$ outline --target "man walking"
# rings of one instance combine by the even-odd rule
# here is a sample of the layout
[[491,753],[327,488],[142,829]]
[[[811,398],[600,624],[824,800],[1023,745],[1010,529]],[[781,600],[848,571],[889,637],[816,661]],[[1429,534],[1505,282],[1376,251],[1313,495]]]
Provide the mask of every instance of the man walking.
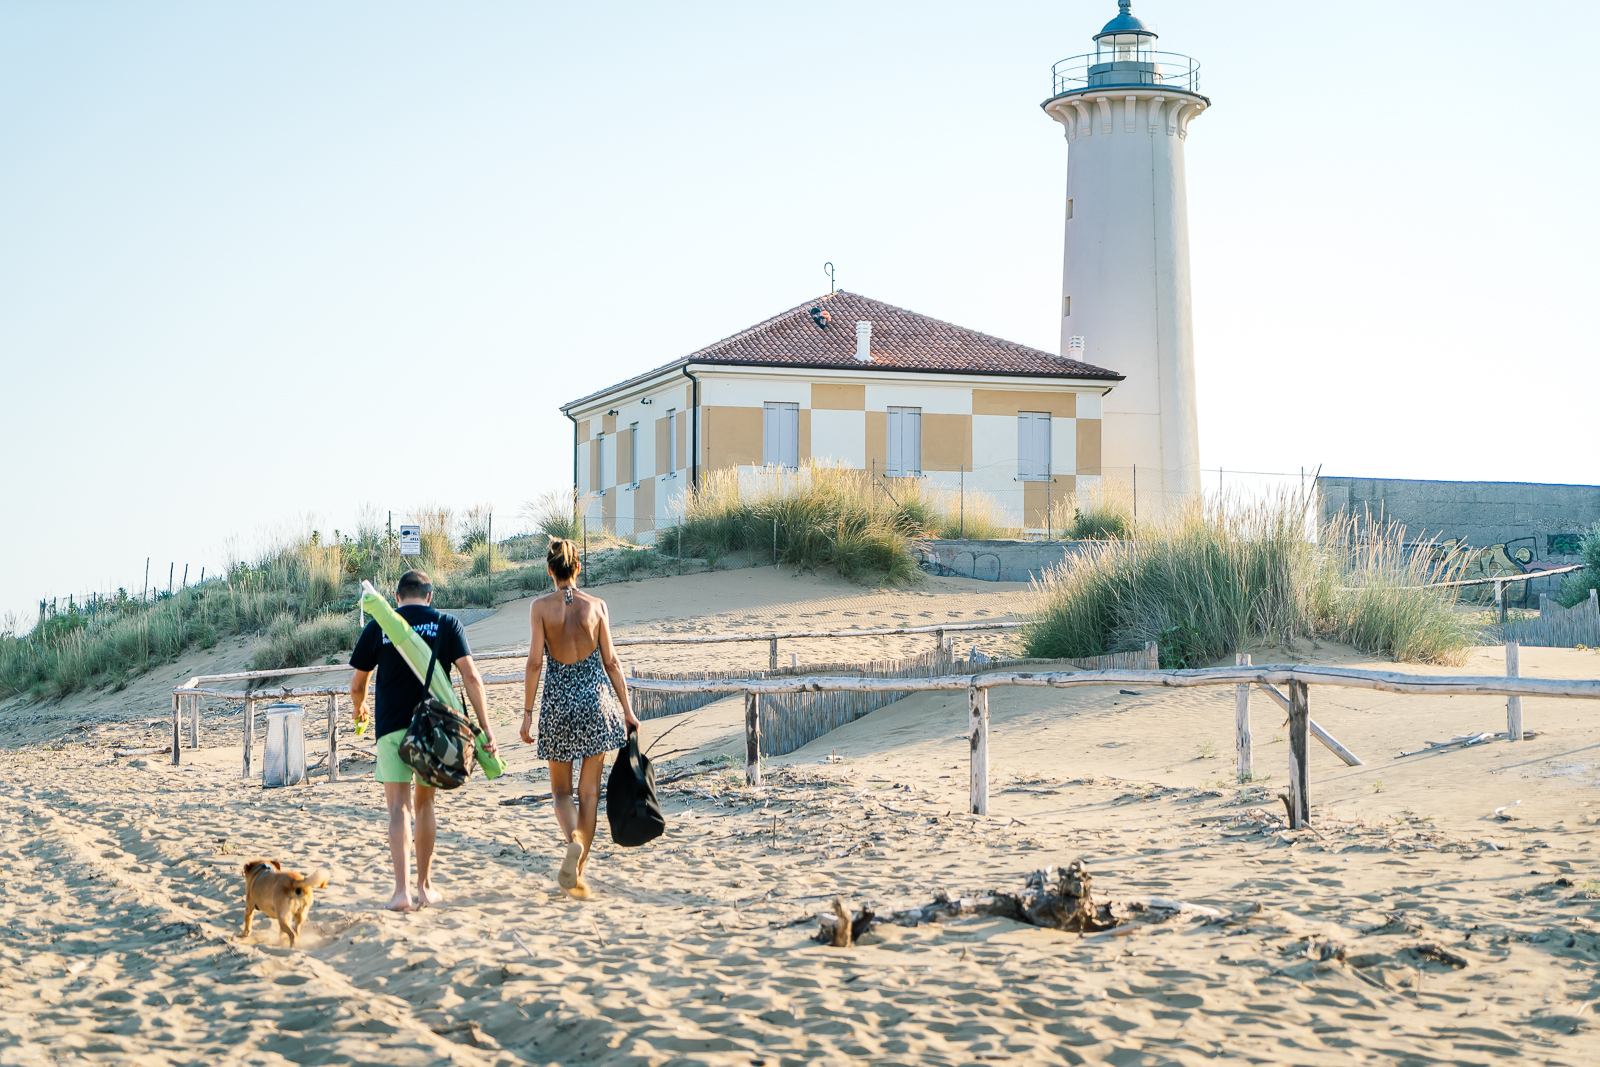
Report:
[[[388,813],[388,835],[394,874],[394,893],[388,908],[399,912],[413,909],[408,880],[411,829],[414,818],[418,892],[415,907],[441,902],[443,896],[431,883],[431,868],[436,836],[435,788],[415,781],[412,769],[400,758],[399,749],[416,707],[428,695],[422,683],[374,619],[363,630],[349,661],[355,672],[350,686],[354,720],[359,724],[368,716],[365,704],[371,672],[377,667],[375,744],[377,755],[376,780],[383,784]],[[397,612],[437,653],[436,672],[457,668],[490,752],[497,748],[486,714],[486,700],[481,677],[472,659],[463,628],[456,618],[432,608],[433,589],[427,573],[412,569],[400,577],[396,592]]]

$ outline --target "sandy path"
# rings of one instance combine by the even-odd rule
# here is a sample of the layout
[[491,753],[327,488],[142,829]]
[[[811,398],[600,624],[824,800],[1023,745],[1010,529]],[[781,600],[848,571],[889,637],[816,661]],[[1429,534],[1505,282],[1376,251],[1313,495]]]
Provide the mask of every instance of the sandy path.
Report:
[[[508,744],[510,774],[442,798],[439,881],[447,903],[412,915],[390,915],[381,794],[363,760],[347,760],[344,781],[269,791],[238,779],[239,715],[208,709],[203,748],[175,770],[162,759],[112,761],[106,749],[144,736],[143,722],[88,724],[68,744],[0,750],[0,1062],[632,1064],[1197,1064],[1221,1059],[1269,1063],[1599,1063],[1600,861],[1594,850],[1600,795],[1600,709],[1581,702],[1525,701],[1535,740],[1394,760],[1426,738],[1504,726],[1503,702],[1487,698],[1422,698],[1313,687],[1311,713],[1368,762],[1351,770],[1313,746],[1314,831],[1285,832],[1275,798],[1287,759],[1277,708],[1254,699],[1258,770],[1273,777],[1240,789],[1231,779],[1232,690],[1134,690],[1007,690],[992,695],[992,816],[966,816],[965,709],[958,693],[911,696],[772,764],[764,790],[748,790],[738,770],[689,777],[668,788],[669,836],[640,851],[599,846],[591,872],[598,899],[582,905],[554,891],[557,845],[546,801],[506,807],[499,801],[547,792],[545,774],[526,746]],[[812,915],[835,894],[892,908],[1019,885],[1028,871],[1084,856],[1101,894],[1177,896],[1234,913],[1229,923],[1168,923],[1128,938],[1079,938],[992,919],[879,930],[848,952],[811,944]],[[284,949],[268,923],[241,942],[241,862],[261,855],[332,872],[299,951]],[[825,586],[812,601],[779,583],[753,617],[876,618],[844,612],[996,611],[1022,591],[948,589],[943,600]],[[725,613],[689,618],[674,595],[606,587],[621,625],[726,627]],[[711,705],[661,747],[740,748],[736,708]],[[1526,676],[1596,677],[1600,654],[1525,649]],[[502,688],[493,699],[502,739],[509,742],[519,695]],[[1331,645],[1295,651],[1314,662],[1370,662]],[[1457,673],[1498,673],[1498,650],[1485,650]],[[1491,808],[1518,799],[1512,822],[1493,819]],[[674,723],[647,722],[647,744]]]

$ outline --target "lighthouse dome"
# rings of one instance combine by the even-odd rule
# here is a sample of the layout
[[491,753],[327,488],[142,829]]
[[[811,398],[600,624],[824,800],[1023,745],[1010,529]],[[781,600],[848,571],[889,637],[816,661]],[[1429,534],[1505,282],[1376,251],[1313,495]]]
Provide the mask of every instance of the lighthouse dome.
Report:
[[1153,39],[1158,36],[1155,32],[1146,27],[1144,23],[1131,13],[1131,0],[1119,0],[1119,14],[1106,24],[1094,38],[1097,42],[1104,37],[1127,34]]

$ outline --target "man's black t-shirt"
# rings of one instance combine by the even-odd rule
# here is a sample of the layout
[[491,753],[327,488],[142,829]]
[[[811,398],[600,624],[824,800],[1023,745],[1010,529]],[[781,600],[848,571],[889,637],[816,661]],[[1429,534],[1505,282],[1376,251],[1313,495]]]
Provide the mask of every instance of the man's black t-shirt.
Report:
[[[352,667],[364,671],[378,670],[375,691],[375,737],[408,728],[415,708],[426,696],[423,684],[374,619],[363,630],[349,661]],[[471,654],[464,631],[458,619],[426,605],[409,604],[398,607],[398,612],[430,647],[441,641],[434,670],[448,676],[454,661]]]

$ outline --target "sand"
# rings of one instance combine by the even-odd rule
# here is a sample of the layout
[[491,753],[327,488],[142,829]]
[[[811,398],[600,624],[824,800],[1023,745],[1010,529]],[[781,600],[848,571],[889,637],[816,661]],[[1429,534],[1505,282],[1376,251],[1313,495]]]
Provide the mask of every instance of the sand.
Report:
[[[1287,761],[1279,711],[1255,698],[1256,767],[1273,778],[1241,788],[1231,782],[1233,691],[1001,690],[992,694],[992,815],[967,816],[965,710],[959,695],[913,695],[771,764],[763,790],[745,788],[740,770],[700,774],[665,788],[670,833],[644,850],[599,847],[590,869],[595,900],[572,902],[553,883],[561,855],[547,803],[499,804],[549,788],[529,748],[514,742],[515,686],[496,690],[494,706],[511,773],[441,798],[440,905],[402,916],[381,910],[389,892],[381,793],[362,759],[346,760],[343,780],[270,791],[238,779],[239,716],[208,707],[202,748],[174,770],[163,757],[114,761],[108,747],[138,741],[166,704],[136,687],[87,702],[0,708],[9,737],[51,735],[0,754],[0,1063],[764,1064],[1181,1063],[1593,1063],[1599,1061],[1600,870],[1593,849],[1600,806],[1600,709],[1582,702],[1525,700],[1525,724],[1538,738],[1394,760],[1426,739],[1504,726],[1503,700],[1408,697],[1313,686],[1311,714],[1368,763],[1352,770],[1313,746],[1314,831],[1286,832],[1277,800]],[[888,594],[765,570],[606,586],[620,632],[848,625],[1006,614],[1025,601],[1026,589],[947,580]],[[1099,894],[1170,896],[1228,911],[1228,922],[1172,920],[1128,937],[1083,938],[989,918],[876,930],[852,950],[814,944],[815,916],[834,895],[891,909],[1020,885],[1028,871],[1080,857],[1089,862]],[[242,862],[260,856],[331,872],[297,951],[282,947],[270,923],[242,941]],[[663,774],[743,742],[726,701],[702,710],[664,742]],[[1600,653],[1524,649],[1525,676],[1596,677]],[[655,665],[765,664],[765,645],[740,658],[701,649],[652,653]],[[1256,659],[1380,665],[1338,646],[1255,651]],[[475,648],[518,645],[515,606],[470,628]],[[1497,648],[1463,667],[1429,673],[1494,673],[1504,668]],[[925,637],[873,649],[872,656],[930,647]],[[676,720],[647,722],[647,744]],[[1520,798],[1507,822],[1491,810]]]

